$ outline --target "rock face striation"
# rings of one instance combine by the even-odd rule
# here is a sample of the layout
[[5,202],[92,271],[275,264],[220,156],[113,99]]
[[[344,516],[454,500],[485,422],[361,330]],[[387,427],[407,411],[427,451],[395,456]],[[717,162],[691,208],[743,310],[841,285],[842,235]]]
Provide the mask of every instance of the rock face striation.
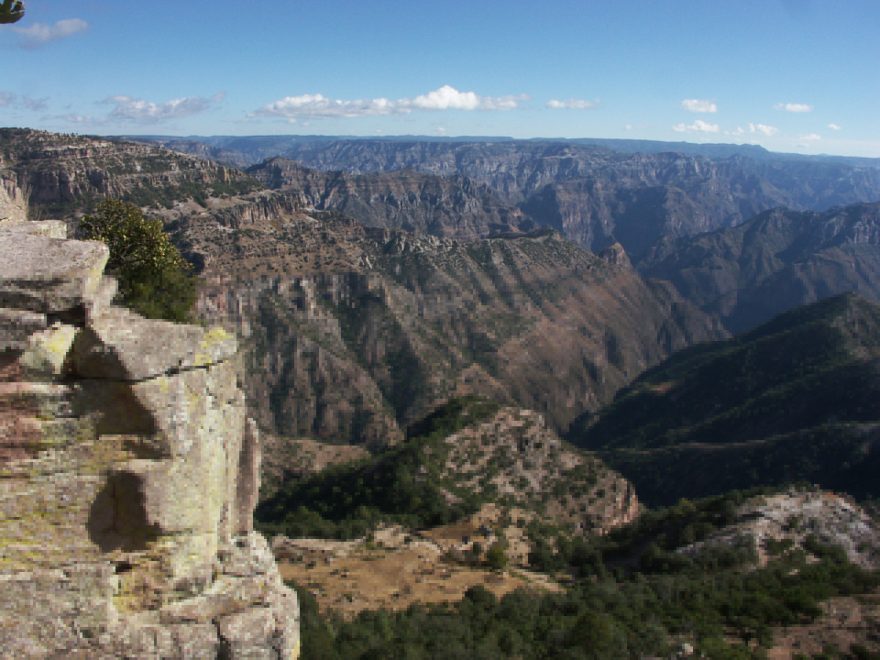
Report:
[[[880,168],[876,159],[799,158],[748,148],[716,148],[693,145],[611,141],[599,146],[586,141],[481,139],[470,140],[297,138],[289,136],[219,139],[223,144],[190,139],[160,140],[165,146],[240,165],[256,163],[268,157],[283,156],[310,168],[358,174],[398,172],[404,170],[444,177],[465,177],[474,184],[485,184],[500,202],[516,207],[538,224],[554,228],[570,240],[596,252],[616,242],[621,243],[638,268],[652,246],[662,239],[679,238],[735,226],[764,211],[782,206],[794,209],[823,211],[833,206],[875,201],[880,193]],[[377,201],[362,185],[344,192],[376,208]],[[326,208],[341,208],[341,199],[328,200]],[[337,198],[347,186],[333,184]],[[374,182],[371,193],[379,192]]]
[[705,311],[718,317],[732,333],[745,332],[787,310],[835,295],[853,291],[875,302],[880,300],[880,202],[835,208],[823,213],[776,209],[763,213],[736,227],[707,233],[687,240],[663,240],[642,265],[647,276],[670,281],[684,297]]
[[357,175],[339,171],[330,172],[305,168],[295,162],[282,158],[273,158],[248,169],[248,173],[269,188],[297,192],[304,206],[312,209],[337,212],[370,227],[382,227],[439,236],[470,239],[537,228],[536,224],[519,209],[502,201],[492,189],[460,175],[441,176],[405,170]]
[[[259,188],[259,183],[239,172],[181,154],[114,139],[61,135],[28,129],[0,128],[0,174],[27,191],[30,208],[37,214],[49,214],[55,217],[67,217],[81,210],[89,211],[103,197],[122,198],[143,207],[168,208],[178,201],[194,198],[203,201],[207,195],[237,194]],[[4,217],[2,192],[0,192],[0,218]]]
[[299,652],[298,607],[295,593],[283,585],[265,540],[251,526],[259,485],[260,444],[255,424],[246,418],[235,339],[226,332],[145,319],[111,304],[116,284],[102,274],[109,253],[102,243],[65,240],[63,223],[6,223],[0,227],[0,585],[0,647],[9,657],[260,658],[296,658]]
[[612,253],[606,261],[548,231],[474,241],[463,241],[367,227],[329,214],[286,210],[272,199],[263,206],[250,205],[183,219],[178,223],[191,251],[202,255],[205,266],[199,304],[202,318],[229,328],[249,347],[248,371],[262,376],[248,382],[249,403],[260,427],[280,436],[308,436],[326,441],[380,447],[400,440],[402,427],[421,418],[446,399],[474,394],[542,412],[553,427],[562,429],[583,410],[595,410],[638,374],[679,348],[725,335],[715,322],[683,302],[669,286],[643,281],[623,253]]

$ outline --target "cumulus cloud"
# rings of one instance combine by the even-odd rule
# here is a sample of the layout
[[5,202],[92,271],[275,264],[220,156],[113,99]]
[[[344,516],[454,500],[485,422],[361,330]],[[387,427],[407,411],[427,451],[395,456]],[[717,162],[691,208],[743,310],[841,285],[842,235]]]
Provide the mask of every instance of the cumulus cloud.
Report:
[[583,99],[571,99],[565,100],[551,99],[546,103],[546,107],[550,109],[570,109],[583,110],[595,108],[598,104],[597,102]]
[[114,106],[109,115],[111,119],[139,123],[158,123],[163,121],[197,114],[208,110],[222,102],[225,94],[219,93],[209,97],[185,97],[158,103],[118,94],[103,101]]
[[733,131],[727,131],[726,134],[739,137],[749,134],[760,134],[764,136],[770,137],[775,135],[779,132],[778,128],[773,126],[759,123],[752,123],[748,123],[746,128],[739,126]]
[[12,28],[22,36],[22,45],[26,47],[37,47],[47,43],[65,38],[86,30],[88,26],[87,22],[79,18],[61,19],[50,25],[42,23],[35,23],[31,26]]
[[818,141],[822,139],[821,135],[814,133],[810,133],[808,134],[802,135],[798,138],[805,142],[814,142]]
[[826,126],[830,129],[834,131],[838,131],[842,130],[842,126],[839,125],[835,123],[830,123]]
[[296,96],[288,96],[265,105],[253,113],[260,116],[279,117],[295,122],[299,119],[328,118],[345,118],[409,113],[416,110],[434,111],[451,110],[509,110],[517,108],[520,102],[528,98],[523,95],[494,97],[482,96],[471,91],[462,92],[449,85],[445,85],[437,89],[415,97],[392,100],[387,98],[359,99],[349,100],[328,98],[321,94],[307,94]]
[[759,133],[769,137],[774,135],[778,132],[778,128],[768,125],[759,123],[755,124],[750,122],[748,125],[750,133]]
[[450,109],[465,110],[477,110],[514,109],[522,98],[513,96],[495,97],[482,97],[473,92],[461,92],[449,85],[445,85],[437,89],[416,97],[410,101],[404,99],[398,102],[402,108],[410,105],[414,108],[429,110],[446,110]]
[[673,126],[673,131],[678,132],[693,132],[714,133],[718,133],[720,129],[719,125],[710,123],[697,119],[691,124],[687,125],[683,123],[680,123]]
[[681,107],[686,110],[696,113],[716,113],[718,109],[716,103],[710,100],[694,99],[685,99],[681,101]]
[[794,113],[805,113],[813,111],[813,106],[803,103],[790,103],[778,103],[774,105],[774,109]]

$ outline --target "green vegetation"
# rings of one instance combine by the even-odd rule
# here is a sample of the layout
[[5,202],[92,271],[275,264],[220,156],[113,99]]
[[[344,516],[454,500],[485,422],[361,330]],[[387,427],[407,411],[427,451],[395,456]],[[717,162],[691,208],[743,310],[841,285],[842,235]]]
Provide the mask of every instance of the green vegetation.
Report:
[[689,557],[674,551],[680,547],[701,541],[713,532],[735,521],[737,508],[747,500],[758,495],[771,493],[771,489],[754,489],[747,491],[732,491],[723,495],[695,501],[684,499],[672,507],[645,511],[634,523],[617,529],[603,537],[572,536],[569,531],[533,522],[527,529],[534,548],[529,563],[539,570],[552,573],[563,571],[582,576],[607,574],[607,569],[622,568],[650,573],[700,568],[704,569],[735,566],[754,560],[751,548],[713,549]]
[[471,396],[451,399],[421,420],[411,425],[407,430],[407,438],[425,437],[435,439],[442,439],[462,429],[480,422],[494,415],[500,408],[499,403],[478,397]]
[[147,317],[179,321],[186,321],[195,299],[196,287],[191,265],[183,258],[166,233],[160,220],[146,218],[137,206],[117,200],[106,200],[98,204],[96,212],[83,218],[80,227],[81,238],[104,241],[110,249],[108,272],[118,279],[120,302]]
[[682,639],[694,642],[697,652],[711,658],[760,658],[771,641],[771,626],[808,622],[820,613],[819,602],[836,595],[863,593],[880,585],[880,576],[849,564],[841,550],[810,542],[811,560],[804,551],[780,548],[767,568],[751,569],[754,552],[744,548],[708,549],[690,558],[672,551],[732,521],[735,507],[752,493],[735,493],[699,502],[684,501],[672,508],[646,514],[639,522],[603,539],[571,545],[560,566],[576,577],[573,586],[560,594],[540,595],[520,589],[499,600],[480,586],[470,589],[459,604],[428,606],[416,605],[403,612],[363,612],[352,622],[318,615],[314,599],[301,588],[303,658],[524,658],[627,658],[649,656],[669,657]]
[[482,420],[497,411],[497,404],[474,398],[453,399],[411,429],[408,440],[400,446],[390,448],[369,459],[330,468],[304,480],[290,480],[280,486],[273,496],[260,504],[255,513],[259,528],[267,534],[281,533],[291,537],[314,536],[326,538],[354,538],[365,534],[380,522],[395,522],[415,529],[449,523],[474,512],[480,503],[476,496],[463,498],[455,504],[449,502],[440,485],[440,470],[446,456],[441,442],[447,435]]
[[876,474],[880,459],[876,451],[863,449],[876,445],[880,375],[876,359],[880,352],[880,307],[851,295],[829,299],[788,313],[739,338],[684,350],[640,377],[596,417],[576,420],[568,436],[578,446],[602,452],[603,459],[633,481],[641,497],[650,504],[668,504],[682,497],[701,497],[731,489],[804,480],[847,491],[858,497],[878,496]]

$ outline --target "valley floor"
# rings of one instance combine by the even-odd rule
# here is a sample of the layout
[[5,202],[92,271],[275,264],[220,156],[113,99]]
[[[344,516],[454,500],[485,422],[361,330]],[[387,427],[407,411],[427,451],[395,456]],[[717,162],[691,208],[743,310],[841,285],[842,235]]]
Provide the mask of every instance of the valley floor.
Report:
[[500,597],[519,588],[534,589],[544,592],[559,592],[563,587],[544,574],[519,568],[497,571],[470,565],[451,556],[452,546],[457,540],[444,535],[443,528],[412,536],[400,527],[392,527],[376,532],[371,540],[339,541],[312,539],[275,539],[274,546],[282,577],[307,589],[315,596],[322,613],[334,613],[349,619],[366,610],[403,610],[416,603],[452,603],[460,601],[469,588],[480,585]]

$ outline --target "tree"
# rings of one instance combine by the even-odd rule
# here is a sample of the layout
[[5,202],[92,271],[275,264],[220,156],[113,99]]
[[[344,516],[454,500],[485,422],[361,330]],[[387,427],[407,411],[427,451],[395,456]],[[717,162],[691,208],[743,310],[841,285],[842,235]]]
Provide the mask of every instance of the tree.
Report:
[[145,218],[140,209],[131,204],[117,200],[105,200],[99,204],[94,214],[85,216],[81,221],[80,230],[82,238],[102,241],[108,245],[110,252],[108,271],[119,281],[119,299],[125,305],[149,318],[160,318],[175,321],[186,321],[195,299],[196,290],[192,267],[182,256],[165,232],[161,220]]
[[486,561],[489,567],[495,570],[502,570],[507,566],[508,560],[506,553],[506,544],[500,541],[497,541],[491,545],[486,554]]

